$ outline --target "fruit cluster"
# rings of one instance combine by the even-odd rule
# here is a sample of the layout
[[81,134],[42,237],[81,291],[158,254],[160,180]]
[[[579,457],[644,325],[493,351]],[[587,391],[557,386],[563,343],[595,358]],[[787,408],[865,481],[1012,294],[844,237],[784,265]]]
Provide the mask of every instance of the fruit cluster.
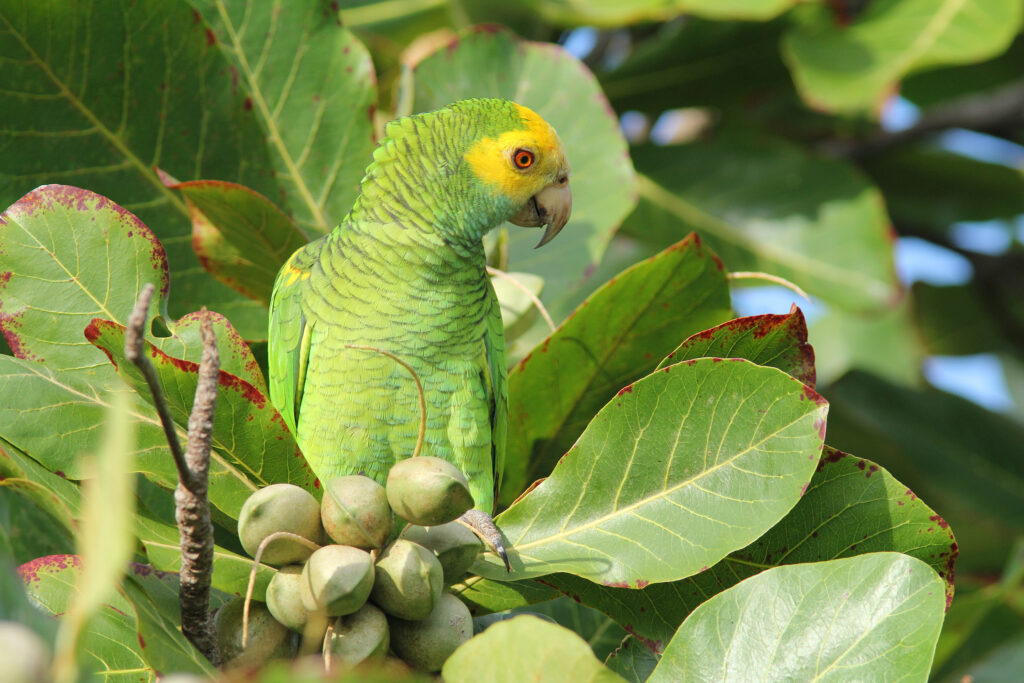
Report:
[[[245,619],[241,600],[223,606],[216,617],[218,638],[223,658],[235,665],[254,665],[268,658],[289,654],[298,636],[288,636],[290,630],[316,642],[329,668],[349,668],[371,657],[385,657],[389,651],[420,671],[439,671],[447,657],[474,632],[470,613],[461,600],[443,589],[462,578],[484,547],[474,532],[456,519],[474,504],[464,474],[446,461],[431,457],[413,457],[400,462],[391,469],[385,487],[362,475],[336,477],[325,484],[322,505],[306,490],[290,484],[274,484],[254,492],[243,505],[237,526],[242,545],[255,561],[279,567],[266,590],[266,604],[252,603]],[[409,524],[393,539],[396,515]]]

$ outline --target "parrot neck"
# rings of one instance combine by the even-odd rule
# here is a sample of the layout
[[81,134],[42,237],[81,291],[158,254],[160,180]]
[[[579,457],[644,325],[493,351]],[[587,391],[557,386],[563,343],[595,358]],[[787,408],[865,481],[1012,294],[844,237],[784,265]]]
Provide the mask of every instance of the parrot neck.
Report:
[[403,118],[389,124],[386,137],[380,143],[361,183],[361,191],[347,219],[342,223],[362,232],[392,231],[389,226],[397,226],[432,243],[439,240],[462,257],[477,257],[483,253],[481,240],[485,234],[511,216],[515,209],[507,198],[486,191],[472,175],[463,158],[461,146],[452,143],[452,134],[474,124],[473,120],[449,109],[420,116]]

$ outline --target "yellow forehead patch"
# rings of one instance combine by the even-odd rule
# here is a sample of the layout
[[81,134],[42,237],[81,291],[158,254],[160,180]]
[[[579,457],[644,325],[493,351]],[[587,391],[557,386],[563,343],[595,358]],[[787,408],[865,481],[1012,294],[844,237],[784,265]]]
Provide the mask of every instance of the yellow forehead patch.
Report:
[[509,131],[495,137],[482,138],[473,145],[464,157],[476,176],[489,184],[496,186],[504,193],[514,199],[524,201],[535,193],[537,173],[525,175],[514,170],[509,163],[507,152],[522,146],[534,148],[538,153],[538,171],[543,172],[545,166],[558,163],[562,155],[560,141],[552,127],[538,115],[527,107],[515,104],[526,129]]

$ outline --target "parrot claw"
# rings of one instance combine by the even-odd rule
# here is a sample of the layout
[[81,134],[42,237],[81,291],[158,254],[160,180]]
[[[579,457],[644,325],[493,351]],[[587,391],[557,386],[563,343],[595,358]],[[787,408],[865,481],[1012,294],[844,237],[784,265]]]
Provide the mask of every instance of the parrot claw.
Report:
[[470,509],[456,520],[471,530],[492,550],[496,553],[503,562],[507,572],[511,573],[511,565],[507,555],[501,535],[491,516],[484,512],[476,509]]

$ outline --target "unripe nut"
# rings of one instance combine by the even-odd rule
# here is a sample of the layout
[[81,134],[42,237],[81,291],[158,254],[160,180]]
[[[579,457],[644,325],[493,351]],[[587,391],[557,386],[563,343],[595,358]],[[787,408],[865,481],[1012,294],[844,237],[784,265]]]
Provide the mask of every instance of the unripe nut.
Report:
[[222,658],[228,668],[256,666],[271,658],[282,658],[291,655],[291,645],[288,638],[288,629],[273,618],[266,606],[258,602],[250,602],[247,646],[242,650],[244,598],[236,598],[222,606],[216,613],[214,622],[218,646]]
[[420,456],[399,461],[390,469],[386,484],[387,499],[395,513],[409,523],[425,526],[433,526],[453,521],[473,506],[473,500],[466,477],[453,465],[442,459],[428,456]]
[[456,521],[445,524],[429,527],[410,525],[402,533],[401,537],[419,544],[432,551],[438,559],[443,569],[445,586],[458,581],[471,567],[483,549],[483,544],[474,532],[460,522]]
[[304,606],[301,599],[301,582],[302,565],[290,565],[280,569],[272,578],[266,590],[266,604],[270,612],[277,621],[292,630],[302,633],[309,616],[309,612]]
[[[243,503],[238,522],[239,536],[244,549],[250,556],[254,556],[261,542],[270,534],[281,531],[293,533],[317,543],[321,538],[320,507],[314,496],[298,486],[281,483],[267,486],[256,491]],[[264,563],[277,566],[301,562],[311,554],[313,550],[295,539],[282,538],[271,541],[264,550],[260,560]]]
[[377,560],[375,581],[371,594],[372,601],[390,615],[409,620],[423,619],[431,613],[437,604],[443,589],[443,569],[431,550],[407,540],[399,539],[387,547]]
[[310,612],[324,608],[328,616],[341,616],[355,612],[366,602],[374,583],[375,569],[370,555],[363,550],[341,545],[328,545],[311,554],[303,569],[301,581],[301,597],[303,605]]
[[328,632],[324,644],[324,651],[330,653],[331,669],[348,669],[371,657],[383,657],[387,654],[390,640],[387,619],[384,613],[374,605],[367,603],[357,611],[349,615],[337,618]]
[[335,543],[364,549],[381,548],[387,541],[393,528],[393,514],[388,504],[385,488],[372,479],[358,474],[333,478],[326,484],[321,509],[321,517],[324,529]]
[[416,669],[429,672],[440,671],[445,661],[458,647],[472,636],[473,632],[472,618],[467,607],[456,597],[449,593],[443,593],[437,607],[426,619],[419,621],[410,621],[394,618],[388,620],[391,630],[391,646],[394,652]]

